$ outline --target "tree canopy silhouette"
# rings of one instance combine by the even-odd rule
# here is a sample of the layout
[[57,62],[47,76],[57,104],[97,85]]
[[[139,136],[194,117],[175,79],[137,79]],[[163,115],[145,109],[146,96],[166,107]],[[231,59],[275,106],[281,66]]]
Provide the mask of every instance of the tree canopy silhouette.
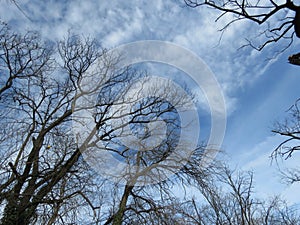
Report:
[[[281,40],[287,40],[289,41],[286,47],[281,51],[283,51],[290,46],[295,38],[300,38],[300,6],[296,5],[292,0],[286,0],[285,2],[279,3],[271,0],[267,1],[251,0],[234,0],[218,1],[204,0],[206,1],[198,0],[185,0],[185,3],[192,8],[206,6],[218,10],[221,14],[216,19],[216,21],[228,14],[231,14],[235,17],[228,23],[227,23],[223,29],[225,29],[232,23],[243,20],[249,20],[261,25],[266,23],[268,28],[260,35],[264,35],[265,41],[258,46],[254,45],[251,41],[247,40],[250,46],[260,51],[268,45],[272,43],[275,43]],[[300,54],[293,54],[288,59],[291,64],[300,65]],[[295,13],[292,16],[291,12]]]

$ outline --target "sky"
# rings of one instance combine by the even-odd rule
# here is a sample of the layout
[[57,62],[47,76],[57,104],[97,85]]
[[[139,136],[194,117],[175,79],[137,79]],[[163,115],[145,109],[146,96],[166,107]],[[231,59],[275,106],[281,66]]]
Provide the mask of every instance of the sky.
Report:
[[[274,53],[283,48],[287,42],[280,42],[266,47],[263,51],[259,52],[249,47],[239,49],[245,43],[245,38],[258,42],[262,40],[256,36],[265,28],[244,20],[231,25],[224,33],[219,31],[231,18],[227,17],[215,23],[218,12],[205,8],[198,8],[194,9],[186,7],[183,0],[154,0],[150,1],[142,0],[121,1],[113,0],[108,1],[94,0],[79,1],[81,0],[66,1],[53,0],[42,3],[38,0],[23,0],[18,3],[21,11],[9,1],[1,1],[0,12],[0,20],[7,22],[13,29],[23,32],[30,30],[38,30],[44,39],[59,40],[67,36],[68,32],[94,37],[106,48],[110,49],[120,45],[136,41],[149,40],[167,41],[190,50],[202,59],[212,71],[219,83],[225,99],[227,110],[227,126],[222,148],[225,154],[221,156],[233,167],[254,171],[255,187],[257,195],[267,197],[274,194],[279,194],[288,200],[290,204],[300,204],[300,184],[295,184],[291,186],[281,183],[276,165],[271,163],[269,156],[283,138],[271,134],[272,127],[276,121],[285,119],[286,111],[300,95],[298,85],[300,81],[300,68],[287,63],[288,56],[299,51],[299,41],[295,40],[291,47],[277,57]],[[293,159],[279,163],[282,167],[297,165],[297,153]]]

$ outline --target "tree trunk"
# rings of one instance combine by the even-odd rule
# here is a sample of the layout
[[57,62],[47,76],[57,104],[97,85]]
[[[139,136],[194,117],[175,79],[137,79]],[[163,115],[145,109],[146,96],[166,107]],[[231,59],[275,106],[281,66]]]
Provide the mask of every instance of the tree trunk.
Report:
[[114,216],[113,223],[113,225],[121,225],[125,210],[126,210],[126,206],[129,195],[133,188],[133,186],[127,185],[126,184],[119,207],[118,211],[117,212]]

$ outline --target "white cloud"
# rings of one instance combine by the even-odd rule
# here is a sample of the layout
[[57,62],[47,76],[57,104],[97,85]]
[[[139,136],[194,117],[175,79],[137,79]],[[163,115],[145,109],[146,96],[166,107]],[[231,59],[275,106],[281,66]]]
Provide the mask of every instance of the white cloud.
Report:
[[[226,17],[218,23],[214,23],[217,13],[211,10],[204,10],[181,7],[180,2],[158,0],[148,1],[133,0],[129,1],[94,1],[90,0],[82,1],[47,1],[42,4],[37,0],[19,2],[20,6],[31,19],[31,21],[25,18],[23,14],[12,4],[8,1],[3,1],[0,10],[1,20],[9,21],[13,27],[23,31],[30,29],[39,30],[43,36],[56,40],[66,36],[69,29],[84,35],[95,37],[106,47],[111,47],[133,41],[149,39],[154,39],[170,41],[187,48],[199,55],[205,61],[215,74],[223,90],[227,104],[227,111],[232,112],[236,109],[239,99],[238,93],[240,89],[256,81],[274,61],[265,62],[266,56],[271,56],[275,49],[267,48],[262,54],[250,48],[236,50],[244,43],[244,38],[251,34],[257,34],[262,27],[246,22],[235,23],[227,29],[219,42],[221,33],[217,31],[229,21],[230,17]],[[278,181],[275,168],[271,167],[268,156],[276,141],[276,137],[269,137],[264,141],[252,148],[239,151],[247,153],[235,157],[235,162],[243,162],[243,168],[257,170],[257,184],[260,188],[259,192],[265,193],[275,189],[273,185]]]
[[[139,34],[140,33],[142,29],[142,25],[144,17],[143,13],[139,8],[136,8],[131,12],[130,16],[124,12],[120,13],[122,18],[124,18],[126,22],[122,21],[124,22],[118,26],[112,27],[112,28],[105,37],[103,43],[104,45],[109,47],[114,46],[116,46],[122,43],[127,40],[131,40],[133,35],[135,34]],[[112,16],[119,16],[115,14],[117,12],[112,12]]]
[[[258,29],[252,25],[254,24],[241,21],[232,25],[225,31],[219,44],[221,33],[217,31],[232,18],[226,17],[216,24],[214,21],[218,13],[211,10],[198,10],[182,7],[182,3],[178,2],[157,0],[149,2],[147,1],[133,1],[129,2],[119,1],[76,1],[70,1],[66,3],[62,1],[52,1],[41,4],[37,1],[33,1],[22,3],[21,7],[31,16],[32,22],[19,16],[18,22],[20,29],[35,29],[40,30],[42,34],[48,38],[58,39],[67,35],[68,28],[85,35],[90,35],[98,38],[105,47],[114,47],[120,44],[138,40],[151,39],[157,39],[171,41],[190,49],[203,58],[205,62],[209,65],[217,77],[229,102],[233,102],[231,98],[233,93],[242,86],[255,79],[259,74],[263,73],[262,69],[265,65],[260,54],[256,53],[250,49],[241,51],[236,51],[244,42],[244,38],[250,30]],[[3,12],[3,19],[12,20],[11,13]]]

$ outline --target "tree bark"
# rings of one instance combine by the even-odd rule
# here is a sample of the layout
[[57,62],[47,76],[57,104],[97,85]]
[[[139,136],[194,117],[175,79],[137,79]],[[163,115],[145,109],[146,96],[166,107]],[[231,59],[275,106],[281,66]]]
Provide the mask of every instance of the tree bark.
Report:
[[133,187],[134,186],[126,185],[122,197],[119,207],[118,211],[117,212],[114,216],[113,223],[113,225],[121,225],[122,223],[122,222],[126,208],[127,201],[131,191],[132,191]]

